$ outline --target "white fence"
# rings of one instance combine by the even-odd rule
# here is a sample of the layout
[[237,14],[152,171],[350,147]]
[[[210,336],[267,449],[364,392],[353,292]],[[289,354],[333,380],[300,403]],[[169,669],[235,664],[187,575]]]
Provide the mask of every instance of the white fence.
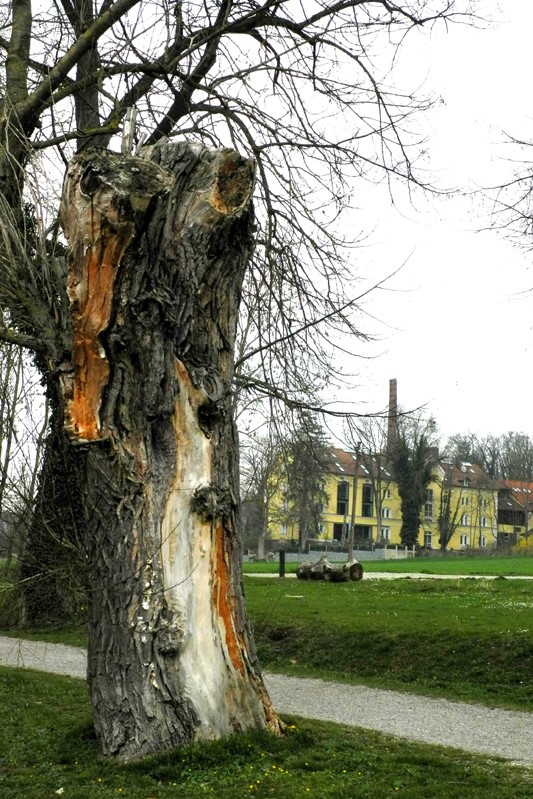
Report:
[[[415,547],[411,548],[400,546],[382,548],[371,550],[354,550],[353,557],[359,561],[379,560],[404,559],[415,557]],[[296,562],[317,561],[322,555],[326,555],[330,562],[346,562],[348,553],[344,552],[319,550],[310,550],[309,553],[286,553],[286,562]],[[279,552],[268,553],[267,560],[279,562]],[[255,560],[255,557],[251,558],[246,554],[243,561]]]

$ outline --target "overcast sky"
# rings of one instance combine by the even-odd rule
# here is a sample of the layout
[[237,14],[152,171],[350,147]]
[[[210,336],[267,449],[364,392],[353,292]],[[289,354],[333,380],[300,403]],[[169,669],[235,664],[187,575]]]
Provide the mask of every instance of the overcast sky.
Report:
[[[360,409],[382,408],[387,403],[389,378],[397,378],[400,404],[407,409],[427,404],[444,437],[458,432],[501,433],[512,430],[533,434],[531,408],[533,353],[533,256],[495,232],[479,232],[487,223],[487,204],[479,197],[458,196],[454,199],[416,198],[414,207],[401,202],[398,210],[383,202],[371,208],[375,229],[371,237],[375,245],[362,257],[369,280],[382,277],[407,262],[388,287],[372,294],[364,309],[386,324],[367,318],[367,329],[380,334],[380,341],[359,351],[366,356],[380,356],[351,366],[358,374],[352,397],[367,404]],[[481,31],[465,25],[436,30],[419,48],[411,48],[409,59],[403,62],[404,74],[425,80],[424,89],[443,98],[425,120],[430,137],[431,169],[442,186],[461,186],[465,191],[502,182],[511,176],[512,164],[501,155],[513,156],[511,149],[502,147],[504,132],[533,141],[533,93],[531,89],[531,34],[533,30],[533,3],[529,0],[483,1],[483,13],[501,22]]]

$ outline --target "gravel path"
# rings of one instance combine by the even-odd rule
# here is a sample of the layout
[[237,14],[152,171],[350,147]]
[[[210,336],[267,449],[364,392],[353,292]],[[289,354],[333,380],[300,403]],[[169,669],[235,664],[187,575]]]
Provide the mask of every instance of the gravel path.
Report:
[[0,636],[0,665],[14,666],[70,676],[84,679],[86,675],[86,665],[87,661],[86,652],[84,648]]
[[306,679],[267,674],[266,682],[275,706],[281,712],[371,729],[419,742],[460,748],[467,751],[505,758],[519,764],[533,766],[533,713],[515,712],[397,692],[328,682],[314,679]]
[[[533,713],[516,712],[384,690],[266,673],[265,679],[275,707],[280,712],[371,729],[420,742],[453,747],[490,756],[499,756],[521,765],[533,766]],[[0,665],[16,666],[84,678],[86,669],[86,652],[82,648],[16,639],[0,636]]]

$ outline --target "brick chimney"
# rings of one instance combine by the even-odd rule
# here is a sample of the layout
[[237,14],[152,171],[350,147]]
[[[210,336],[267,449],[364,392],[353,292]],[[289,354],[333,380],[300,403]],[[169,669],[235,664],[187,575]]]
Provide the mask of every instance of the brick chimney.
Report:
[[390,379],[389,384],[388,426],[387,429],[387,452],[391,453],[396,443],[398,436],[398,425],[397,416],[398,412],[397,389],[397,379]]

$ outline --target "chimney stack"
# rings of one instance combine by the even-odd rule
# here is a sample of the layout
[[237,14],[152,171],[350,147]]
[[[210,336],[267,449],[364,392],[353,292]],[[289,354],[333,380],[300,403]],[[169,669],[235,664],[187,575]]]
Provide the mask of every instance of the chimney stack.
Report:
[[387,439],[387,451],[391,453],[396,443],[398,435],[398,426],[397,417],[398,413],[397,390],[397,379],[390,379],[389,384],[389,397],[388,416]]

